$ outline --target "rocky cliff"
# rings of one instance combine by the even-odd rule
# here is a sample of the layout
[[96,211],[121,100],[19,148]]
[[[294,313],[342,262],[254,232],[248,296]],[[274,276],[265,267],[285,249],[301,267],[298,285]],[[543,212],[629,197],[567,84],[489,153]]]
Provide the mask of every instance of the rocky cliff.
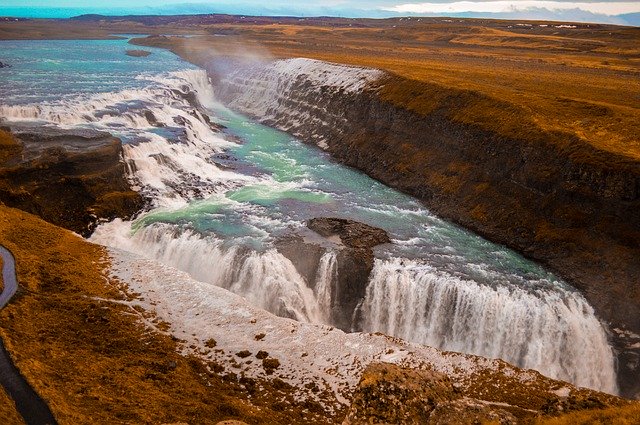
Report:
[[420,198],[435,212],[545,264],[582,291],[601,317],[611,324],[620,362],[620,385],[624,394],[637,397],[640,356],[636,344],[640,330],[640,291],[637,284],[640,274],[640,163],[629,158],[598,150],[571,135],[546,130],[531,124],[505,123],[503,132],[493,123],[490,127],[459,111],[485,107],[513,109],[513,105],[473,92],[450,89],[444,90],[435,85],[408,80],[371,69],[355,68],[304,59],[291,59],[241,68],[227,75],[214,75],[217,97],[231,107],[321,147],[343,163],[357,168],[385,183]]
[[38,128],[15,128],[12,135],[5,130],[0,130],[3,151],[0,157],[0,202],[37,215],[49,222],[86,236],[90,234],[99,220],[120,217],[130,217],[142,208],[143,201],[140,195],[132,189],[125,175],[121,141],[109,134],[95,131],[69,131],[42,127]]

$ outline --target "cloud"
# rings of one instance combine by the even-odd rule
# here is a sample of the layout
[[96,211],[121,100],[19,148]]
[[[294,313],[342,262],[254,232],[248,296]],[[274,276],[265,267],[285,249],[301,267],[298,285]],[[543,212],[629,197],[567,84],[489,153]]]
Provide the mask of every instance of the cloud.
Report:
[[579,10],[594,14],[610,16],[640,12],[640,2],[568,2],[539,0],[525,0],[519,1],[498,0],[494,1],[457,1],[446,3],[411,3],[401,4],[389,7],[381,7],[382,10],[399,13],[426,14],[445,14],[450,13],[454,14],[470,12],[475,13],[505,13],[524,12],[545,9],[552,12],[560,12],[574,10]]

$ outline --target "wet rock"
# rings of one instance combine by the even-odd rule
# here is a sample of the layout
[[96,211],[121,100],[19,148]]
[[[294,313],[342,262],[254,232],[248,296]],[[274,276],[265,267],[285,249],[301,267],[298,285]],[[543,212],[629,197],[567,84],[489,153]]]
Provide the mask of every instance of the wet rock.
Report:
[[0,61],[0,68],[10,68],[11,66],[10,64],[3,62]]
[[165,125],[164,124],[159,122],[153,112],[148,110],[144,112],[144,115],[147,120],[152,126],[157,127],[165,127]]
[[384,230],[362,223],[347,219],[333,218],[326,218],[313,218],[307,222],[307,227],[324,237],[330,238],[335,237],[339,238],[339,242],[350,248],[359,249],[369,249],[377,245],[390,242],[388,235]]
[[152,52],[145,50],[140,50],[135,49],[131,50],[126,50],[126,54],[127,56],[136,57],[146,57],[152,54]]
[[7,156],[0,156],[0,201],[8,206],[15,207],[39,216],[49,222],[87,236],[91,233],[100,220],[109,220],[117,217],[128,218],[142,209],[144,201],[140,195],[132,189],[125,175],[125,166],[122,160],[122,145],[120,140],[107,133],[90,130],[67,130],[43,127],[39,128],[14,128],[14,137],[0,129],[5,137],[13,137],[15,143]]
[[314,288],[321,257],[329,250],[337,250],[337,282],[334,282],[330,318],[331,324],[345,331],[357,330],[357,319],[354,326],[352,318],[358,304],[364,297],[368,281],[374,262],[373,247],[391,241],[384,230],[362,223],[346,219],[322,217],[309,220],[306,224],[316,238],[302,237],[298,235],[291,235],[276,242],[277,250],[290,260],[312,289]]
[[359,318],[353,319],[353,314],[360,301],[364,298],[370,274],[373,268],[374,257],[372,248],[377,245],[390,242],[388,235],[384,230],[362,223],[344,219],[334,218],[313,218],[306,223],[309,228],[320,235],[337,244],[341,247],[337,256],[337,271],[338,277],[332,298],[331,323],[337,327],[346,331],[355,331],[360,330],[358,326]]

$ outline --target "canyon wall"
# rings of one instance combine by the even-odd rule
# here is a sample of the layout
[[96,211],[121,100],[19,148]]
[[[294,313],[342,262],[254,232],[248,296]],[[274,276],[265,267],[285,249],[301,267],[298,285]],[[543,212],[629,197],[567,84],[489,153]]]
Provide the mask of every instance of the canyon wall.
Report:
[[227,75],[212,74],[218,99],[230,107],[324,149],[340,162],[352,166],[389,185],[419,198],[435,212],[494,241],[507,245],[544,264],[582,291],[601,317],[610,324],[619,361],[620,386],[624,395],[637,396],[640,357],[638,347],[640,290],[637,285],[640,273],[640,162],[595,149],[576,137],[523,123],[516,131],[498,131],[459,112],[474,106],[513,109],[513,105],[469,91],[447,89],[446,94],[437,86],[404,79],[375,70],[349,67],[304,59],[290,59],[238,69]]

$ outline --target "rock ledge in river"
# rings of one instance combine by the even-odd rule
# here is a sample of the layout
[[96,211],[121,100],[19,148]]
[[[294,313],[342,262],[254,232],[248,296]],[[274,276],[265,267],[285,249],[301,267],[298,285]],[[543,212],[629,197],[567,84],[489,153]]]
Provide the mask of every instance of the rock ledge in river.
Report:
[[136,57],[146,57],[152,54],[152,52],[145,50],[131,49],[133,50],[126,50],[126,54],[127,56]]

